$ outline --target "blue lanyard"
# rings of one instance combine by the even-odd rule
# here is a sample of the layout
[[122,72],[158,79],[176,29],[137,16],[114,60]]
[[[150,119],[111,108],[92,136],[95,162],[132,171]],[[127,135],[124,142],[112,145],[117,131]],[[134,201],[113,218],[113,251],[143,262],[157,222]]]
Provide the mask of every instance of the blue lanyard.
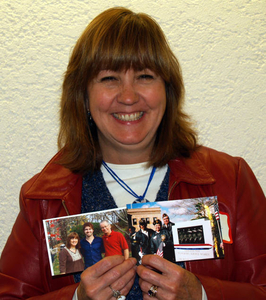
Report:
[[130,194],[134,197],[136,198],[135,202],[145,202],[145,196],[155,173],[156,169],[156,167],[153,167],[151,173],[145,190],[142,196],[137,195],[119,176],[104,162],[106,161],[102,161],[102,163],[105,168],[108,172],[118,184],[122,187]]

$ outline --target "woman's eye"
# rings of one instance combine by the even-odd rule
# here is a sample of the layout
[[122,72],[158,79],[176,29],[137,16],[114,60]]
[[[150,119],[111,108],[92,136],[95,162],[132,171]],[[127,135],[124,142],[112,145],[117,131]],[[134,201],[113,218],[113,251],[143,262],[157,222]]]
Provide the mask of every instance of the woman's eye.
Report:
[[143,74],[138,77],[141,79],[148,80],[152,80],[154,77],[152,75],[148,74]]
[[102,80],[99,81],[104,82],[111,82],[117,80],[114,76],[106,76],[100,79]]

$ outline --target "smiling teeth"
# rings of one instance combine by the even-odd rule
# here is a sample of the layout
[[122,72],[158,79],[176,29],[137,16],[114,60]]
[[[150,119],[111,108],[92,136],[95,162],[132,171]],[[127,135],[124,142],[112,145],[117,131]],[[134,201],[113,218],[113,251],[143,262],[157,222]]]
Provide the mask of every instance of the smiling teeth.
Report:
[[134,121],[138,120],[143,116],[143,112],[135,112],[137,113],[127,114],[114,114],[114,117],[119,120],[124,121]]

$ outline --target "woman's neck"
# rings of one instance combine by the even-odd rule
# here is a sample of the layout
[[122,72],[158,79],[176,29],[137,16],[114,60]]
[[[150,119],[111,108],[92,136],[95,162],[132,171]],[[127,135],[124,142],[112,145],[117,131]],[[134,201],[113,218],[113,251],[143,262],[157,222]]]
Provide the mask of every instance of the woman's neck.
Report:
[[132,149],[132,147],[128,146],[121,147],[116,149],[102,146],[101,148],[102,150],[103,160],[108,163],[119,164],[135,164],[149,161],[152,148],[150,146],[145,149]]
[[118,164],[123,164],[125,165],[130,164],[134,164],[141,163],[149,161],[149,156],[137,155],[132,155],[128,154],[126,155],[107,155],[103,156],[103,160],[107,163]]

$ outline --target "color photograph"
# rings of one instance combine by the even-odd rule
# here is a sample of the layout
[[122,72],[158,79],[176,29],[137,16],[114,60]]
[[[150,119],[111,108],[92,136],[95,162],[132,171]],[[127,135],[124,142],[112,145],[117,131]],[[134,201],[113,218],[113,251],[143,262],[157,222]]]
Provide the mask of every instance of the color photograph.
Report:
[[130,256],[129,234],[128,229],[127,214],[125,208],[112,210],[95,212],[51,219],[47,219],[43,221],[47,247],[51,271],[52,276],[81,272],[85,269],[93,265],[105,257],[115,255],[124,255],[126,259]]
[[136,257],[138,264],[141,264],[141,258],[146,254],[156,254],[172,262],[219,258],[224,258],[224,250],[217,197],[207,197],[190,199],[154,202],[138,203],[127,205],[128,221],[132,232],[131,236],[132,252],[132,256]]

